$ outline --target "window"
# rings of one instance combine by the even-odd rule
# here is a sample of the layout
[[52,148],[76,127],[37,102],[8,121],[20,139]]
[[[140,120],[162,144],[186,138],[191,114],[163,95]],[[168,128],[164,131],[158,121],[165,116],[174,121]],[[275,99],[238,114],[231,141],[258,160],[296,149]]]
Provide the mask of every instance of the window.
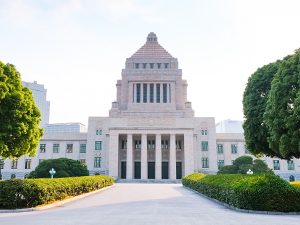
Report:
[[147,84],[143,84],[143,102],[146,103],[147,101]]
[[161,148],[162,150],[166,150],[169,149],[169,145],[168,140],[161,140]]
[[201,129],[201,135],[205,135],[205,137],[208,133],[208,130],[206,129]]
[[156,84],[156,102],[159,103],[160,103],[160,84]]
[[79,160],[81,164],[85,165],[86,163],[86,159],[81,159]]
[[218,160],[218,169],[222,168],[224,165],[224,160]]
[[143,68],[146,69],[147,65],[147,63],[143,63]]
[[11,174],[11,179],[15,179],[16,177],[16,175],[15,174]]
[[95,150],[102,150],[102,141],[95,141]]
[[0,169],[4,169],[4,160],[0,159]]
[[167,84],[163,84],[163,103],[167,103]]
[[237,154],[237,150],[238,150],[237,144],[231,144],[231,153],[233,154]]
[[59,144],[53,144],[53,153],[59,153]]
[[67,144],[66,152],[68,153],[72,153],[73,151],[73,144]]
[[94,168],[100,168],[101,166],[101,157],[95,157],[94,160]]
[[276,170],[280,170],[280,164],[279,160],[273,160],[273,169]]
[[292,160],[287,160],[288,170],[294,170],[294,161]]
[[223,144],[217,144],[217,153],[219,154],[223,154]]
[[17,169],[18,164],[18,160],[16,159],[14,160],[12,160],[11,163],[11,169]]
[[126,150],[127,148],[127,140],[122,140],[121,143],[121,148],[122,150]]
[[169,66],[169,63],[164,63],[164,67],[166,70]]
[[97,129],[96,131],[96,135],[102,135],[102,129]]
[[80,153],[86,153],[86,144],[85,143],[81,143],[80,146]]
[[25,159],[25,169],[31,169],[31,159]]
[[157,63],[157,68],[160,69],[161,67],[161,63]]
[[135,68],[138,69],[139,67],[139,63],[135,63]]
[[140,103],[140,99],[141,89],[141,84],[136,84],[136,89],[137,87],[136,93],[137,91],[136,99],[137,103]]
[[154,84],[150,84],[150,103],[153,103],[154,101]]
[[182,150],[182,141],[180,140],[176,140],[176,149],[178,150]]
[[45,153],[46,151],[46,144],[40,144],[40,153]]
[[202,151],[208,151],[208,141],[202,141],[201,143],[201,147]]
[[209,168],[209,161],[208,157],[203,157],[202,160],[202,168]]
[[153,69],[154,67],[154,63],[150,63],[150,68]]
[[135,149],[140,150],[141,148],[141,140],[135,140]]
[[147,149],[150,150],[155,150],[155,140],[148,140],[148,142]]

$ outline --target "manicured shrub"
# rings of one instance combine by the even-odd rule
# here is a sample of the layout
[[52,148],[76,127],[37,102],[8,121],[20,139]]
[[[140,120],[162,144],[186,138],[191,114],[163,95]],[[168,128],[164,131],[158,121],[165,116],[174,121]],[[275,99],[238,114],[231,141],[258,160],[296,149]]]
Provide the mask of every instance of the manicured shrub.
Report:
[[86,165],[81,164],[78,160],[74,160],[65,158],[60,158],[56,159],[50,159],[42,161],[28,176],[28,178],[48,178],[50,177],[49,170],[51,170],[51,168],[55,168],[56,173],[54,176],[54,178],[70,177],[87,176],[89,175],[89,172],[86,166]]
[[297,188],[300,188],[300,181],[293,181],[295,182],[290,182],[291,185]]
[[18,179],[7,180],[0,183],[0,208],[5,209],[22,208],[33,207],[44,204],[50,203],[54,201],[65,199],[66,197],[79,195],[85,193],[93,191],[113,184],[114,180],[112,177],[100,175],[101,176],[92,176],[63,178],[45,179],[26,179],[22,180]]
[[287,212],[300,211],[300,190],[292,186],[287,182],[276,176],[268,174],[260,175],[223,174],[219,175],[209,175],[197,180],[190,180],[189,176],[183,178],[183,185],[195,190],[203,194],[238,208],[251,210],[266,211],[274,211]]

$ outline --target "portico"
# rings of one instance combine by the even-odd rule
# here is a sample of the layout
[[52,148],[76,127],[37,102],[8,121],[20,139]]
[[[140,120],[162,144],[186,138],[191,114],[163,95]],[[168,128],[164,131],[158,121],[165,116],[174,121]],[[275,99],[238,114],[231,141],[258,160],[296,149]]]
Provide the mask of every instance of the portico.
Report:
[[188,161],[193,158],[192,138],[187,137],[193,135],[192,130],[153,130],[149,129],[145,130],[111,130],[110,143],[115,143],[111,149],[110,147],[110,154],[118,157],[110,157],[109,164],[109,168],[115,168],[114,170],[110,169],[110,175],[124,179],[157,179],[155,180],[167,179],[172,180],[179,179],[183,176],[192,172],[189,166],[184,166],[193,162]]

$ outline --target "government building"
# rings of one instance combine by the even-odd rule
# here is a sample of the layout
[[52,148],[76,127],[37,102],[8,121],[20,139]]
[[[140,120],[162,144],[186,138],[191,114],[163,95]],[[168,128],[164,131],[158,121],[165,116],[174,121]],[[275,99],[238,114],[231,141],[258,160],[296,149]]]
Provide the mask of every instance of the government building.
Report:
[[[116,99],[109,112],[109,117],[89,117],[87,130],[79,123],[45,125],[46,132],[41,140],[35,157],[24,156],[17,160],[5,160],[2,170],[3,179],[9,179],[14,177],[23,178],[43,160],[63,157],[78,160],[87,165],[91,175],[100,174],[107,174],[119,179],[136,180],[173,180],[180,179],[184,176],[197,171],[212,174],[216,173],[220,167],[232,164],[232,161],[238,157],[249,153],[245,147],[244,139],[241,122],[228,120],[216,125],[214,117],[195,117],[191,102],[187,98],[187,81],[182,78],[182,70],[178,68],[178,61],[159,44],[156,34],[150,32],[144,45],[130,57],[126,59],[125,67],[122,71],[121,78],[116,84]],[[300,179],[299,167],[300,163],[297,159],[287,161],[274,158],[263,157],[263,159],[274,172],[286,179],[294,178]]]

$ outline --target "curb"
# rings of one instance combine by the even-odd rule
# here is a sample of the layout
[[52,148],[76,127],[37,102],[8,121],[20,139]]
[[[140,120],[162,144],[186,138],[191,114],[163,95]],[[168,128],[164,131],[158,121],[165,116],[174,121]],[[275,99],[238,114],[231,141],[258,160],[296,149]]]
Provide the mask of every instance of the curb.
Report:
[[115,187],[115,184],[113,184],[113,185],[102,188],[95,191],[90,192],[86,193],[76,196],[63,200],[49,204],[43,206],[39,206],[31,208],[17,209],[8,209],[0,210],[0,214],[3,213],[13,213],[28,212],[37,211],[41,211],[57,207],[67,204],[67,203],[75,201],[89,196],[100,192],[104,191],[113,187]]
[[218,200],[205,195],[190,188],[183,185],[182,185],[185,189],[189,190],[201,196],[218,204],[230,209],[234,211],[245,213],[254,214],[258,214],[275,215],[300,215],[300,212],[284,212],[266,211],[262,211],[250,210],[238,208],[230,205],[226,203],[222,202]]

